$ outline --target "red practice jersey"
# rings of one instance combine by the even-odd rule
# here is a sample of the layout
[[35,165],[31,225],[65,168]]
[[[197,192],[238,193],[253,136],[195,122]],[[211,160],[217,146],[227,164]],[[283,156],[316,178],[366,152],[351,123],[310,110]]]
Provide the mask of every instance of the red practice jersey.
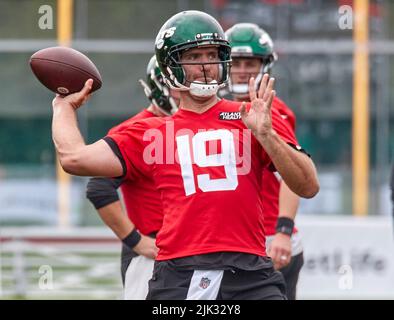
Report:
[[[179,110],[172,118],[152,118],[136,123],[121,132],[109,135],[117,144],[127,165],[127,178],[133,180],[153,177],[157,188],[161,194],[164,216],[163,224],[157,236],[156,243],[159,248],[157,261],[217,252],[239,252],[265,256],[265,236],[263,222],[261,191],[261,178],[263,168],[270,164],[270,159],[259,143],[242,122],[239,111],[240,103],[222,100],[202,114],[183,109]],[[288,143],[296,143],[293,133],[277,111],[272,110],[273,128]]]
[[[279,201],[280,181],[280,177],[278,177],[271,171],[267,169],[263,169],[262,181],[263,179],[262,195],[264,212],[264,223],[265,231],[267,236],[274,235],[276,232],[276,227],[277,221],[279,214]],[[280,99],[275,97],[273,103],[272,108],[277,110],[284,121],[288,123],[295,136],[295,131],[296,119],[294,114],[292,110]],[[294,228],[294,232],[296,232],[296,228]]]
[[[156,189],[156,188],[152,179],[125,179],[122,183],[121,190],[127,213],[130,219],[141,233],[145,235],[158,232],[161,227],[163,218],[163,211],[160,196]],[[155,115],[149,111],[145,109],[133,117],[112,128],[109,132],[109,135],[113,134],[117,134],[125,130],[131,126],[136,122],[145,119],[155,117]]]

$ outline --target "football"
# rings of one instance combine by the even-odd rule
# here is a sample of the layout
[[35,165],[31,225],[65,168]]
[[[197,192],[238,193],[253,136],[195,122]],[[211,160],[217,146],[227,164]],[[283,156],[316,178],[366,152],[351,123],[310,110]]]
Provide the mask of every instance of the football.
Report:
[[98,90],[102,85],[102,81],[100,73],[92,61],[86,56],[77,50],[66,47],[58,46],[43,49],[33,54],[30,59],[30,65],[33,72],[39,81],[50,90],[64,96],[80,91],[83,87],[85,83],[89,78],[93,79],[93,84],[91,92]]

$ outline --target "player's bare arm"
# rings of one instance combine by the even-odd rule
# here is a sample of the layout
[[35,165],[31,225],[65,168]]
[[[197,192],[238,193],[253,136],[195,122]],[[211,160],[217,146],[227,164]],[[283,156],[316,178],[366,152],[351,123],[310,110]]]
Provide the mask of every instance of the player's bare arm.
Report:
[[[275,269],[279,269],[284,267],[290,262],[291,258],[291,236],[285,233],[281,232],[277,232],[275,235],[267,252],[272,259],[274,264]],[[299,201],[299,197],[293,192],[290,189],[282,179],[280,184],[279,199],[279,218],[286,218],[290,219],[294,221],[298,209]]]
[[108,145],[104,140],[100,140],[90,145],[86,145],[77,125],[77,115],[76,110],[86,102],[89,98],[89,94],[92,87],[93,80],[89,79],[81,91],[64,97],[58,95],[52,102],[53,108],[52,135],[56,150],[61,164],[64,170],[70,174],[82,176],[97,176],[114,177],[123,175],[123,170],[120,161]]
[[246,103],[243,103],[240,108],[242,119],[246,126],[250,129],[270,157],[277,170],[291,190],[301,197],[307,198],[311,198],[316,195],[319,190],[319,186],[316,169],[311,159],[306,155],[294,149],[282,140],[272,127],[272,123],[271,108],[273,99],[275,95],[274,86],[274,79],[265,74],[261,82],[258,92],[256,92],[254,77],[249,80],[249,91],[251,106],[249,111],[246,110]]

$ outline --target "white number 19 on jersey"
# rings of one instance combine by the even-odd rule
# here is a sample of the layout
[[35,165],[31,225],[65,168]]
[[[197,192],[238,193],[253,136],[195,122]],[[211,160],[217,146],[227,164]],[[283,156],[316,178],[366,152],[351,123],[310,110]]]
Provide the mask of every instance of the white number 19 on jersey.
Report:
[[[192,149],[195,164],[201,167],[211,167],[224,166],[226,177],[218,179],[211,179],[209,174],[197,174],[197,181],[198,187],[204,192],[231,190],[235,190],[238,185],[235,150],[233,134],[227,130],[222,129],[212,131],[200,132],[193,136],[192,141],[192,148],[190,148],[189,135],[176,136],[176,141],[178,154],[184,186],[186,196],[196,193],[196,189],[190,149]],[[222,151],[220,154],[207,155],[206,142],[217,140],[221,141]]]

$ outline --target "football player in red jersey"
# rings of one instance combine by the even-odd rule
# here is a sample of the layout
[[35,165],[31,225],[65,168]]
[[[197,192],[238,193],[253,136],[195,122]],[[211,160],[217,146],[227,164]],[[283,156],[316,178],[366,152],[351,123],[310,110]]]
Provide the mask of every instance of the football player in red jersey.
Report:
[[[263,173],[262,195],[263,199],[264,226],[267,239],[266,243],[268,255],[273,259],[274,266],[283,273],[286,283],[286,291],[288,299],[292,300],[296,299],[296,286],[299,274],[303,264],[303,250],[301,241],[297,229],[293,226],[299,202],[299,197],[291,191],[282,179],[272,171],[265,169]],[[232,67],[228,90],[233,96],[235,101],[248,101],[248,82],[251,77],[255,77],[258,84],[264,73],[269,72],[277,58],[274,51],[272,39],[266,32],[255,24],[249,23],[237,23],[224,33],[232,48]],[[275,97],[271,108],[276,109],[294,132],[296,120],[293,111],[279,98]]]
[[[156,54],[160,69],[170,87],[180,91],[179,111],[171,118],[150,118],[136,123],[120,133],[112,134],[90,145],[85,145],[77,126],[75,112],[89,97],[92,80],[88,80],[81,92],[65,97],[56,97],[53,102],[53,138],[63,168],[72,175],[124,176],[130,180],[152,178],[161,196],[164,215],[163,224],[156,238],[156,244],[159,249],[149,287],[148,299],[285,299],[283,276],[273,268],[272,260],[266,257],[261,198],[261,176],[263,168],[269,165],[278,171],[289,187],[298,195],[309,198],[317,194],[319,187],[316,170],[311,159],[295,147],[295,138],[277,111],[271,109],[274,80],[265,74],[257,91],[253,77],[249,84],[250,103],[239,103],[217,98],[217,90],[228,81],[230,58],[230,47],[218,22],[208,14],[198,11],[184,11],[173,16],[161,28],[155,42]],[[136,230],[133,237],[139,236]]]
[[[146,179],[135,181],[120,178],[116,179],[98,177],[89,179],[86,196],[94,206],[103,220],[123,242],[121,258],[121,273],[124,286],[124,298],[128,300],[145,299],[148,291],[148,282],[152,275],[153,265],[158,250],[154,239],[162,224],[163,214],[161,200],[152,180]],[[108,134],[118,133],[140,120],[152,117],[161,117],[173,115],[178,110],[179,93],[168,88],[165,84],[154,55],[150,60],[147,67],[147,76],[146,81],[140,80],[146,95],[150,102],[149,106],[134,116],[111,129]],[[141,234],[141,238],[135,243],[130,241],[130,236],[135,227]],[[120,186],[127,214],[125,216],[117,191]]]

